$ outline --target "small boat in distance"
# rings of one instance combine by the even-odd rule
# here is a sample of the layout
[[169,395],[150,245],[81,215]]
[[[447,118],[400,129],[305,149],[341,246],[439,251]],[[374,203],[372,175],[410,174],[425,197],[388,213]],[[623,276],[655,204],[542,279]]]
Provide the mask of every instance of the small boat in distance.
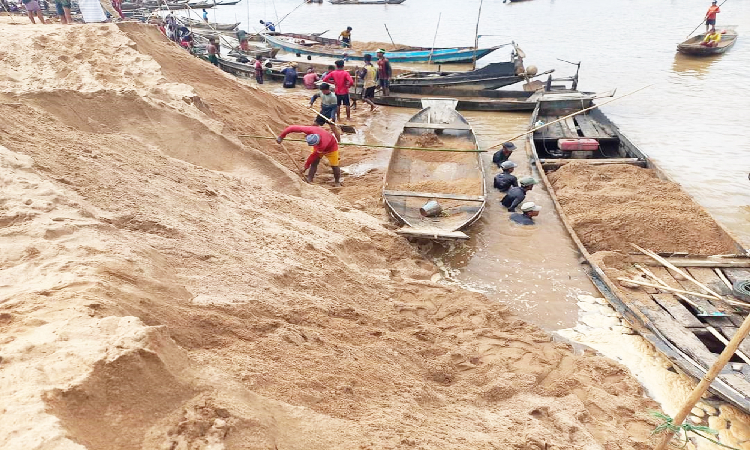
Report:
[[[456,99],[423,99],[423,108],[406,123],[395,146],[414,149],[394,148],[385,174],[383,195],[386,211],[403,226],[395,232],[408,237],[441,240],[468,239],[468,235],[462,231],[478,219],[485,208],[487,195],[484,180],[484,170],[475,135],[468,121],[455,110]],[[467,150],[466,152],[442,151],[437,149]],[[437,150],[420,150],[420,148]]]
[[677,46],[677,50],[681,53],[696,56],[707,56],[721,54],[725,52],[734,45],[737,39],[738,35],[735,30],[736,26],[728,26],[722,28],[721,32],[722,36],[721,40],[716,47],[711,47],[700,45],[706,35],[705,33],[691,37]]

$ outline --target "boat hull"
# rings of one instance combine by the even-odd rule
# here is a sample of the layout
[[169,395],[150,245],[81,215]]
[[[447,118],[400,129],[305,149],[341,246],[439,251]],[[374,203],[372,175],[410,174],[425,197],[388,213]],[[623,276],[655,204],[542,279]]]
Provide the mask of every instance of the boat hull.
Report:
[[[703,377],[718,355],[701,338],[697,328],[690,328],[684,323],[691,323],[700,328],[702,334],[706,325],[721,329],[723,334],[731,334],[744,318],[744,314],[731,317],[696,317],[695,311],[690,311],[667,293],[667,298],[638,289],[625,288],[613,281],[597,258],[593,258],[578,235],[558,197],[555,189],[547,175],[548,170],[555,170],[566,160],[550,159],[546,153],[551,146],[544,143],[548,138],[553,140],[568,133],[585,138],[595,136],[601,144],[608,145],[611,158],[619,158],[622,164],[634,164],[650,170],[661,180],[671,181],[659,167],[643,153],[600,111],[595,110],[581,118],[577,115],[573,122],[564,121],[561,128],[531,133],[527,136],[527,147],[564,226],[587,263],[584,267],[589,277],[609,303],[622,315],[635,330],[650,342],[682,372],[698,380]],[[712,269],[720,269],[725,276],[731,279],[750,275],[750,270],[734,268],[738,261],[727,264],[704,257],[697,257],[693,260],[681,253],[683,262],[677,257],[671,258],[695,276],[713,276],[712,281],[704,280],[724,295],[732,294]],[[745,371],[724,371],[711,386],[711,392],[745,411],[750,411],[750,384]],[[646,261],[639,262],[643,266],[652,265],[649,269],[670,278],[666,283],[673,286],[681,284],[664,268],[645,256]],[[745,256],[738,258],[746,260],[744,266],[750,268],[750,263],[745,250],[718,222],[717,227],[724,237],[734,242],[735,252]],[[555,116],[541,114],[543,99],[538,105],[531,117],[530,128],[540,121],[550,123]],[[582,103],[574,101],[573,110],[579,110],[591,102]],[[588,161],[608,163],[607,158]],[[577,131],[571,130],[574,124]]]
[[[480,217],[486,205],[486,190],[484,182],[484,169],[473,130],[466,119],[455,111],[455,100],[450,99],[427,100],[430,105],[417,113],[404,125],[404,129],[397,142],[398,147],[438,148],[457,147],[468,150],[467,152],[426,151],[411,149],[393,148],[384,180],[383,198],[386,210],[402,226],[397,232],[408,237],[426,239],[449,240],[470,238],[463,231]],[[430,217],[423,216],[420,209],[433,200],[441,204],[442,214]]]
[[732,47],[734,46],[738,37],[737,32],[730,28],[722,37],[722,40],[717,47],[708,47],[700,45],[704,38],[705,34],[698,35],[687,40],[677,46],[677,50],[681,53],[693,56],[710,56],[724,53]]

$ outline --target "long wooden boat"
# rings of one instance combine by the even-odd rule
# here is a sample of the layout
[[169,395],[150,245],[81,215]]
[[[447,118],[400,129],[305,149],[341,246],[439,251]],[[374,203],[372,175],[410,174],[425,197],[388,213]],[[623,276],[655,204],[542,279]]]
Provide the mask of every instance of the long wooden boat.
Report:
[[400,92],[401,86],[407,86],[413,91],[418,91],[420,87],[438,87],[475,90],[480,89],[494,89],[519,82],[525,79],[516,73],[523,73],[523,62],[514,53],[510,61],[492,63],[479,69],[461,72],[419,72],[407,73],[392,79],[390,85],[393,92]]
[[366,5],[395,4],[401,4],[406,0],[329,0],[330,4],[359,5]]
[[[683,253],[661,253],[668,261],[720,294],[724,300],[702,298],[691,295],[680,298],[668,292],[619,284],[611,278],[607,268],[589,253],[560,202],[548,174],[573,161],[582,161],[588,164],[631,164],[649,170],[660,179],[670,181],[668,176],[640,150],[600,110],[592,110],[534,132],[528,136],[527,146],[564,225],[587,263],[586,268],[589,276],[600,291],[621,315],[681,371],[697,380],[703,377],[725,347],[724,343],[733,337],[748,312],[750,305],[733,296],[732,283],[750,279],[750,259],[747,252],[725,228],[716,222],[717,237],[734,247],[735,256],[690,255]],[[712,384],[710,391],[745,411],[750,411],[750,365],[746,359],[750,352],[750,342],[743,342],[737,354]],[[542,97],[532,115],[531,127],[540,122],[548,123],[591,105],[591,99],[550,94]],[[638,253],[628,255],[628,268],[628,272],[637,273],[636,263],[647,268],[670,286],[695,292],[698,288],[650,258]],[[596,152],[561,152],[558,148],[558,139],[595,139],[601,148]],[[587,153],[588,159],[578,158]]]
[[239,22],[235,23],[229,23],[207,22],[200,20],[193,19],[185,17],[178,17],[177,21],[188,27],[221,31],[232,31],[236,29],[240,24]]
[[[494,98],[470,97],[461,97],[457,98],[456,110],[461,111],[533,111],[536,105],[537,98],[541,93],[528,92],[524,91],[490,91],[490,92],[503,94]],[[389,95],[391,96],[378,96],[374,97],[373,102],[378,105],[418,109],[422,108],[422,101],[425,97],[417,96],[409,96],[405,95],[399,96]],[[430,98],[444,98],[449,99],[453,97],[450,93],[445,92],[443,96]],[[361,94],[357,94],[354,98],[361,98]]]
[[716,47],[708,47],[700,45],[706,35],[705,33],[692,37],[681,43],[677,46],[677,50],[684,54],[698,56],[709,56],[724,53],[736,43],[738,35],[734,26],[724,28],[726,28],[722,33],[722,39]]
[[[279,34],[264,34],[264,39],[272,46],[280,48],[287,52],[302,55],[308,55],[336,59],[345,59],[363,61],[365,54],[369,54],[376,59],[376,50],[360,52],[340,47],[340,41],[309,35]],[[433,49],[416,47],[403,50],[389,51],[385,54],[391,62],[426,62],[430,61],[438,63],[462,63],[471,62],[474,58],[479,59],[500,48],[500,46],[476,49],[472,47],[438,48]]]
[[[393,149],[385,176],[383,195],[386,211],[403,226],[396,232],[409,237],[442,240],[469,239],[463,231],[478,219],[486,206],[486,188],[484,182],[484,169],[478,149],[476,137],[468,121],[455,110],[455,100],[426,100],[423,109],[413,116],[405,125],[396,145],[400,147],[443,148],[460,148],[475,151],[467,152],[457,152]],[[423,216],[420,210],[432,201],[438,202],[442,210],[440,214],[431,217]]]

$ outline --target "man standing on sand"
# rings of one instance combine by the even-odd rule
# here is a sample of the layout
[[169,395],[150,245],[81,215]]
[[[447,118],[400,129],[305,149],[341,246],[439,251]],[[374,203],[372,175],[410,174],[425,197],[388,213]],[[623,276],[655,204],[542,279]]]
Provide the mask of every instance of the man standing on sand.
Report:
[[533,217],[538,216],[541,209],[541,207],[532,202],[524,202],[520,208],[523,213],[514,213],[510,215],[510,220],[521,225],[534,225]]
[[515,208],[521,204],[522,204],[525,199],[527,192],[533,189],[533,185],[538,182],[532,177],[524,177],[519,181],[520,187],[511,187],[501,201],[502,205],[507,208],[509,212],[515,212]]
[[379,82],[381,88],[384,96],[389,96],[389,92],[390,80],[392,77],[392,69],[389,60],[385,56],[385,49],[378,49],[377,52],[378,63],[377,61],[378,68],[377,75]]
[[44,17],[42,13],[41,8],[37,0],[21,0],[26,10],[28,16],[32,24],[35,24],[35,15],[43,25],[45,22]]
[[[321,98],[321,107],[320,114],[315,116],[315,125],[323,127],[326,123],[326,121],[323,117],[327,118],[331,122],[336,122],[337,98],[330,90],[329,84],[324,82],[320,86],[320,92],[312,96],[310,100],[310,107],[312,107],[317,99],[317,98]],[[340,141],[340,136],[337,127],[331,123],[328,123],[337,140]]]
[[99,0],[101,6],[104,11],[109,14],[111,20],[117,20],[122,18],[120,14],[114,7],[111,0]]
[[717,0],[713,0],[711,5],[708,10],[705,17],[706,33],[708,33],[711,27],[715,27],[716,21],[716,13],[720,13],[720,9],[717,4]]
[[507,192],[510,188],[518,186],[518,182],[516,177],[512,173],[517,164],[511,161],[506,161],[501,164],[502,172],[494,177],[493,186],[502,192]]
[[350,103],[349,88],[354,85],[354,81],[349,73],[344,70],[344,60],[338,60],[335,62],[336,70],[326,75],[322,80],[324,82],[333,82],[335,85],[335,92],[337,99],[337,117],[340,118],[341,112],[341,104],[344,104],[346,108],[346,114],[347,120],[351,120],[351,110]]
[[371,112],[377,108],[373,101],[377,84],[377,71],[372,63],[372,58],[371,54],[364,54],[364,67],[361,69],[359,77],[363,79],[363,100],[371,106]]
[[254,66],[255,78],[257,83],[259,84],[263,84],[264,71],[262,63],[262,55],[258,54],[260,55],[256,55],[256,57]]
[[498,151],[493,154],[492,162],[502,169],[502,163],[508,160],[512,153],[517,147],[511,142],[507,142],[502,145],[502,149]]
[[73,21],[72,19],[70,10],[71,6],[71,0],[55,0],[56,11],[58,16],[60,19],[62,24],[72,25]]
[[342,185],[340,178],[341,172],[339,164],[339,154],[338,143],[334,135],[320,127],[314,126],[301,126],[293,125],[287,127],[277,138],[277,143],[281,144],[284,138],[291,133],[304,133],[306,142],[312,147],[311,154],[306,161],[303,171],[309,169],[307,177],[307,182],[312,184],[320,159],[324,156],[327,158],[334,174],[334,185],[338,187]]

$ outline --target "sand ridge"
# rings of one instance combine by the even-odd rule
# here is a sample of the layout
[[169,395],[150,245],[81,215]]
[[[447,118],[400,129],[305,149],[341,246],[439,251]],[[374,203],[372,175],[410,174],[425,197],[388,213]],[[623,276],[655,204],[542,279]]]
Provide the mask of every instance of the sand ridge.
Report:
[[[189,101],[168,96],[156,102],[130,80],[78,93],[60,78],[48,79],[49,101],[39,92],[4,88],[0,94],[0,114],[15,120],[0,123],[1,241],[5,249],[0,269],[1,403],[0,447],[10,449],[52,448],[173,449],[297,448],[314,449],[391,448],[647,449],[652,422],[646,411],[655,407],[624,368],[598,356],[575,356],[569,348],[480,295],[429,281],[437,270],[385,224],[325,190],[299,182],[274,144],[238,141],[235,135],[301,117],[298,106],[236,82],[206,63],[191,57],[146,25],[126,24],[121,28],[150,66],[156,60],[165,83],[186,84],[173,89],[195,92]],[[123,63],[116,54],[92,62],[92,76]],[[88,45],[106,47],[120,40],[92,33]],[[45,50],[49,58],[69,52],[58,47]],[[33,29],[40,35],[60,32],[52,27]],[[33,70],[21,57],[15,71]]]

